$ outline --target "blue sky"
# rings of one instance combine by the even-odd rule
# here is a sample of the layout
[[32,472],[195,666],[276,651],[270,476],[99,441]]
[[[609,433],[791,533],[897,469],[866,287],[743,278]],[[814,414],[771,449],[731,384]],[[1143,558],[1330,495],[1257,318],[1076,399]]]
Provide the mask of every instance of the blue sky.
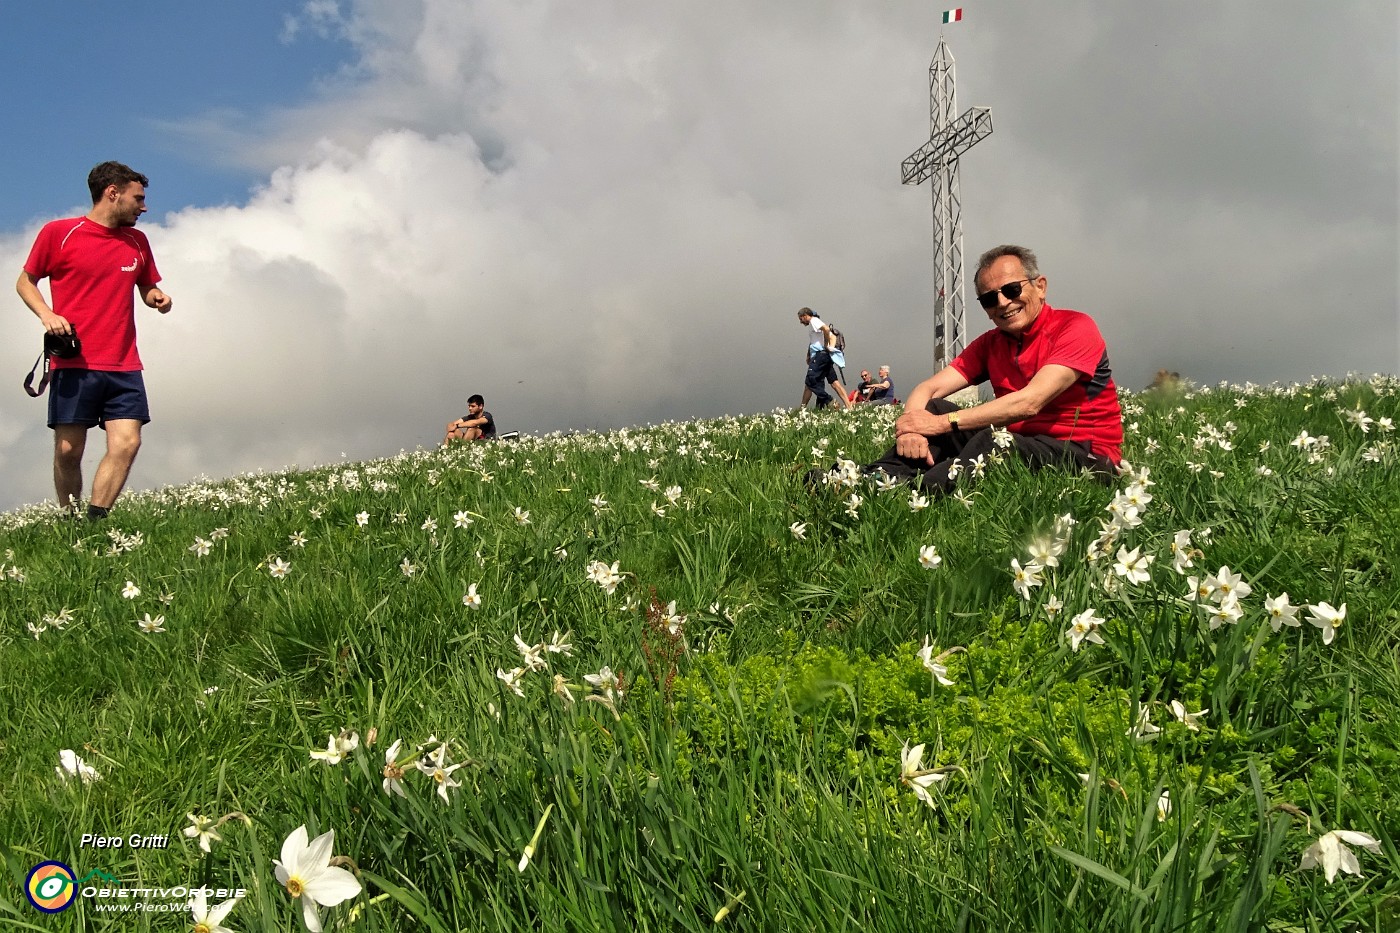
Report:
[[[131,488],[393,453],[437,442],[470,393],[482,392],[501,429],[543,432],[771,410],[800,400],[804,338],[794,310],[809,305],[847,334],[852,372],[889,363],[904,394],[933,369],[929,189],[901,186],[899,162],[928,138],[928,64],[943,32],[957,62],[959,108],[990,106],[996,131],[962,159],[964,256],[1010,241],[1038,251],[1052,304],[1088,312],[1100,323],[1119,386],[1139,390],[1163,367],[1202,384],[1289,381],[1400,369],[1400,9],[1393,1],[1183,0],[986,0],[944,29],[939,6],[913,0],[317,0],[283,3],[32,3],[1,0],[8,196],[0,206],[0,266],[17,275],[40,221],[84,207],[86,173],[96,161],[116,157],[152,177],[144,221],[175,310],[137,316],[153,414]],[[51,439],[42,410],[13,384],[0,401],[0,509],[50,496]],[[0,320],[0,374],[19,382],[39,347],[36,321],[13,297]],[[989,326],[974,304],[968,331]],[[89,444],[89,476],[102,446]]]
[[214,149],[199,129],[215,121],[228,132],[261,131],[268,114],[292,103],[315,98],[327,84],[334,86],[353,61],[346,42],[305,28],[288,37],[287,18],[298,13],[301,4],[256,0],[233,3],[145,0],[119,6],[87,0],[62,0],[53,3],[4,0],[0,48],[10,142],[0,149],[9,195],[0,206],[0,229],[11,229],[84,203],[86,171],[107,157],[126,162],[154,179],[150,198],[156,215],[188,205],[208,205],[245,200],[251,187],[266,180],[266,169],[235,149]]

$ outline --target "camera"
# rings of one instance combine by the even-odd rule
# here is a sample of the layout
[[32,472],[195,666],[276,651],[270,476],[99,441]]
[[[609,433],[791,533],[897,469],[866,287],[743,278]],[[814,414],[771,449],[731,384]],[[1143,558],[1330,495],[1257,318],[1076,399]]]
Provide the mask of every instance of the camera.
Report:
[[44,350],[52,356],[65,359],[73,358],[81,353],[81,344],[75,330],[72,334],[58,334],[46,333],[44,339]]

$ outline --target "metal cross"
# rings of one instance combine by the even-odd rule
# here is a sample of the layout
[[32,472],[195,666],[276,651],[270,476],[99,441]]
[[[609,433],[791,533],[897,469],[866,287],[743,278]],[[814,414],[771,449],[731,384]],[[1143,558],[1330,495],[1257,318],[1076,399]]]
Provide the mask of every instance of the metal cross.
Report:
[[991,110],[973,106],[956,119],[955,61],[941,36],[929,70],[931,131],[929,140],[902,162],[903,183],[916,185],[932,177],[934,283],[937,297],[935,307],[935,365],[941,369],[965,348],[966,340],[963,283],[962,234],[958,163],[959,156],[992,133]]

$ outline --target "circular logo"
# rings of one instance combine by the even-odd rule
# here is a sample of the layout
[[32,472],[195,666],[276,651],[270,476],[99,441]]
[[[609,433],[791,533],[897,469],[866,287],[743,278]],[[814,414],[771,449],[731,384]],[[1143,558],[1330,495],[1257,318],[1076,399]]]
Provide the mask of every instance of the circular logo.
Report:
[[26,878],[25,891],[26,897],[35,908],[46,913],[59,913],[70,906],[77,894],[77,888],[73,872],[66,864],[56,861],[46,861],[33,867]]

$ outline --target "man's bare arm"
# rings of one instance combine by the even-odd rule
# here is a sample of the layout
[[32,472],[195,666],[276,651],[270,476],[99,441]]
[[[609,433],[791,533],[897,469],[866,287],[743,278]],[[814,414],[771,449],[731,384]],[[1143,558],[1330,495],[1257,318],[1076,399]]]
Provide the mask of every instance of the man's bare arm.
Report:
[[22,271],[16,284],[16,290],[20,298],[42,323],[47,333],[56,334],[72,334],[72,325],[68,320],[57,314],[50,308],[38,287],[38,279],[26,271]]

